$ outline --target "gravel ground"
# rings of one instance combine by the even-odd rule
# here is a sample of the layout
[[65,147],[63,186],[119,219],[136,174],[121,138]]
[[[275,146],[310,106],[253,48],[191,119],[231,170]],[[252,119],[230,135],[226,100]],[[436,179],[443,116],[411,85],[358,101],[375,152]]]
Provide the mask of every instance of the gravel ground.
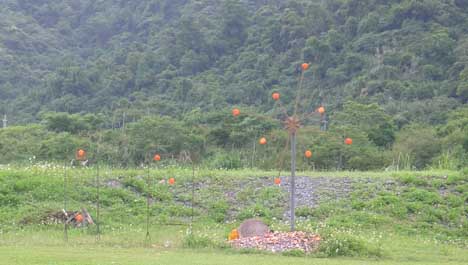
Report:
[[301,250],[307,253],[312,252],[316,250],[320,242],[320,236],[308,233],[298,231],[296,232],[279,232],[269,233],[263,236],[259,236],[243,238],[231,241],[231,245],[236,248],[243,248],[256,249],[275,253],[293,250]]

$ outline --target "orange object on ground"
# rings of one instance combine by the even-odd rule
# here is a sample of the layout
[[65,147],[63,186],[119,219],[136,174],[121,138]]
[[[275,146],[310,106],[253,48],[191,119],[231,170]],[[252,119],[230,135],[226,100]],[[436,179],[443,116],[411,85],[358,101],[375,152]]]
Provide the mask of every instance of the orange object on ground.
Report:
[[230,233],[228,239],[230,241],[239,239],[239,233],[237,229],[233,229]]
[[281,183],[281,178],[278,178],[278,177],[274,179],[274,183],[277,185],[280,185]]
[[264,137],[260,139],[259,142],[261,145],[266,145],[267,143],[267,141],[265,137]]
[[83,222],[84,219],[82,215],[80,214],[78,214],[75,216],[75,220],[79,223]]
[[301,66],[302,70],[304,71],[308,70],[309,66],[309,64],[307,63],[303,63]]

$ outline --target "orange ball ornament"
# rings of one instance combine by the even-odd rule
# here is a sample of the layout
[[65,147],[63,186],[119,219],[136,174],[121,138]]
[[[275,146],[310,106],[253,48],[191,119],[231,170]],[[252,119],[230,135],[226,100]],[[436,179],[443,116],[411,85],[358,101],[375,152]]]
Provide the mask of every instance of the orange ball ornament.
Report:
[[77,214],[75,217],[76,222],[80,223],[83,222],[84,219],[82,215],[81,214]]
[[157,155],[154,155],[153,160],[156,161],[160,161],[161,160],[161,156],[159,154],[155,154]]
[[238,108],[234,108],[232,111],[232,115],[235,117],[239,116],[241,112],[240,111]]
[[317,110],[318,113],[323,114],[325,113],[325,108],[323,107],[319,107]]
[[175,183],[175,178],[169,178],[168,182],[170,186],[171,185],[174,185]]
[[79,150],[78,151],[78,155],[80,156],[84,156],[85,155],[85,151],[81,149]]
[[346,145],[352,145],[353,144],[353,140],[350,138],[346,138],[344,142]]
[[281,178],[278,177],[274,179],[275,186],[276,185],[280,185],[281,183]]
[[279,93],[276,92],[272,94],[272,96],[273,100],[278,101],[280,98],[280,93]]
[[310,65],[307,63],[303,63],[301,66],[302,70],[304,71],[308,70]]
[[305,152],[305,157],[307,158],[311,158],[312,156],[312,151],[308,150],[306,151]]
[[86,151],[82,150],[84,149],[79,149],[76,153],[76,159],[79,160],[85,160],[86,158]]
[[267,143],[267,139],[264,137],[262,137],[259,141],[260,145],[266,145]]

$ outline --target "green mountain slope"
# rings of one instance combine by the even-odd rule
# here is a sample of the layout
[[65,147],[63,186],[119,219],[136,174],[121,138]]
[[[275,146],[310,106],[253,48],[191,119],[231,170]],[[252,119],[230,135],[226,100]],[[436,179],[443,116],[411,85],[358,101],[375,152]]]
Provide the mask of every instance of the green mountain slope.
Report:
[[401,115],[402,123],[414,120],[442,123],[445,117],[436,113],[455,108],[467,100],[468,72],[465,68],[468,44],[466,36],[467,2],[463,1],[235,1],[160,1],[141,0],[126,3],[118,1],[9,1],[3,4],[1,10],[0,45],[1,61],[0,90],[3,111],[8,111],[14,122],[33,121],[40,110],[79,112],[104,112],[120,106],[125,98],[138,112],[165,113],[172,115],[198,107],[208,110],[231,104],[254,104],[264,111],[270,109],[269,95],[272,90],[279,90],[290,98],[294,92],[298,63],[304,61],[313,63],[313,80],[306,85],[313,104],[323,103],[338,108],[347,99],[380,103],[389,113]]
[[[90,113],[100,114],[106,129],[123,128],[128,122],[137,121],[148,115],[166,115],[178,119],[189,120],[189,124],[205,124],[211,130],[220,126],[219,111],[235,105],[249,108],[249,112],[272,113],[273,103],[270,96],[273,91],[280,91],[288,109],[293,105],[301,62],[311,62],[311,68],[305,75],[304,111],[311,111],[321,104],[328,109],[331,126],[354,119],[352,125],[377,147],[391,147],[395,139],[427,130],[428,142],[452,135],[451,139],[438,143],[451,152],[466,155],[468,144],[466,118],[466,103],[468,99],[468,11],[468,0],[404,0],[400,1],[358,0],[305,1],[301,0],[222,0],[170,0],[98,1],[4,0],[0,8],[0,111],[6,113],[11,124],[22,124],[47,120],[47,112]],[[214,137],[225,147],[232,143],[226,137]],[[249,139],[272,128],[249,133]],[[427,165],[431,159],[425,159],[419,165]],[[379,113],[367,117],[366,111]],[[226,132],[214,132],[218,136]]]

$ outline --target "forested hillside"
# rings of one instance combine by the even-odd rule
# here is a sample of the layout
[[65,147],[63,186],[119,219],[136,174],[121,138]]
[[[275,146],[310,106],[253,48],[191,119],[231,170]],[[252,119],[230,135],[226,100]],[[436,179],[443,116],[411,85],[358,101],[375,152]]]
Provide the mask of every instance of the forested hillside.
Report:
[[[292,108],[301,62],[311,62],[311,70],[306,73],[304,111],[310,111],[323,104],[329,113],[329,132],[322,132],[312,127],[304,129],[302,145],[314,148],[313,161],[303,161],[304,167],[362,169],[378,169],[386,167],[461,167],[468,163],[468,0],[462,0],[198,0],[62,0],[3,0],[0,9],[0,113],[7,113],[10,125],[25,125],[0,131],[0,159],[7,162],[31,158],[60,160],[77,143],[93,148],[97,138],[108,161],[136,164],[144,160],[144,153],[157,149],[176,157],[186,149],[205,155],[215,167],[239,167],[253,164],[272,168],[277,158],[264,155],[267,150],[252,151],[252,143],[262,134],[274,137],[269,153],[278,154],[285,136],[278,131],[281,125],[274,118],[272,92],[279,91],[285,103]],[[344,134],[352,136],[356,144],[346,149],[337,139]],[[244,114],[236,121],[228,113],[233,106],[241,106]]]

